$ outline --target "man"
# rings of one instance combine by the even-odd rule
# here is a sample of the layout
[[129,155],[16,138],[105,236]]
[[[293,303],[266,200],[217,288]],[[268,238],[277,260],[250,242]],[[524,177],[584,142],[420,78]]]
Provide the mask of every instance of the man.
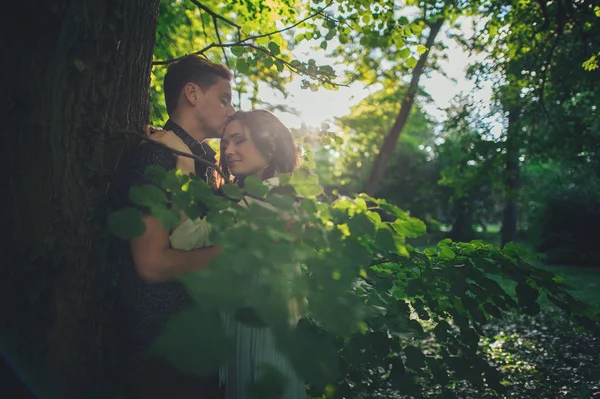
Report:
[[[123,317],[122,326],[124,332],[123,349],[126,353],[125,368],[126,373],[125,384],[130,398],[219,398],[222,394],[219,389],[217,375],[203,378],[182,373],[162,359],[145,357],[144,353],[158,336],[169,318],[192,303],[183,286],[175,281],[176,276],[186,272],[207,268],[209,261],[220,251],[216,247],[187,251],[171,249],[169,238],[170,233],[157,218],[147,214],[143,219],[146,229],[142,236],[127,242],[116,243],[111,252],[119,264],[121,296],[118,307]],[[170,65],[164,80],[164,92],[169,119],[164,128],[175,132],[194,154],[215,164],[215,152],[205,143],[204,139],[220,137],[228,118],[235,112],[231,104],[231,72],[224,66],[210,62],[193,54]],[[129,190],[132,185],[147,183],[143,173],[148,165],[159,165],[168,170],[176,167],[176,156],[167,149],[151,143],[145,143],[138,146],[122,161],[112,188],[112,204],[114,208],[130,205]],[[195,162],[196,175],[203,176],[212,184],[212,171],[203,163]]]

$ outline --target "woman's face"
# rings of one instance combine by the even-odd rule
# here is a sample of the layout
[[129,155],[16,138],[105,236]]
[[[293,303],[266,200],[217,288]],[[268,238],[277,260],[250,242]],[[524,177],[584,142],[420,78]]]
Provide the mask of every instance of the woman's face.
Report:
[[234,120],[227,125],[221,140],[221,149],[227,166],[233,175],[238,178],[253,175],[259,177],[262,172],[268,165],[268,161],[260,152],[254,143],[247,128],[241,124],[238,120]]

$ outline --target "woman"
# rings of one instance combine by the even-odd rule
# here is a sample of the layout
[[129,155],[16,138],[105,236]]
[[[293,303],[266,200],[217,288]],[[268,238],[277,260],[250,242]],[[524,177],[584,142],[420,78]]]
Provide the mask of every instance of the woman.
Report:
[[[276,186],[278,182],[277,176],[281,173],[290,173],[298,166],[297,149],[290,131],[279,119],[267,111],[256,110],[247,112],[238,112],[232,116],[225,129],[221,142],[220,168],[226,176],[231,176],[234,182],[240,184],[249,176],[255,176],[272,186]],[[286,358],[278,352],[275,346],[273,334],[269,328],[254,328],[238,323],[228,312],[222,315],[229,332],[233,335],[237,343],[237,352],[235,358],[221,370],[221,383],[225,385],[226,399],[245,399],[247,384],[260,379],[261,365],[267,364],[274,367],[285,376],[287,384],[282,399],[306,398],[304,383],[295,373]],[[209,245],[208,238],[209,227],[204,219],[192,221],[187,220],[174,230],[171,236],[172,247],[180,249],[191,249]],[[150,136],[155,140],[168,145],[172,148],[189,153],[189,148],[175,135],[165,131],[160,131]],[[178,157],[177,166],[184,173],[193,173],[193,164],[187,157]],[[297,311],[297,302],[291,302],[290,311]]]

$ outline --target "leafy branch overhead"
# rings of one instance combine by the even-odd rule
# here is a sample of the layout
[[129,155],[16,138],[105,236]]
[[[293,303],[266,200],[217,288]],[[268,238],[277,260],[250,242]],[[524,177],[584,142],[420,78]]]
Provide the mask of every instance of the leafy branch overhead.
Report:
[[[206,7],[200,5],[194,1],[201,9],[209,13],[214,19],[214,28],[217,38],[217,42],[213,42],[190,54],[204,55],[212,49],[219,48],[224,49],[229,48],[231,52],[237,59],[235,66],[235,71],[245,75],[250,73],[251,67],[257,67],[258,63],[262,63],[264,67],[269,68],[273,66],[281,73],[286,67],[292,72],[308,76],[330,87],[334,87],[342,85],[334,82],[336,74],[329,65],[318,67],[313,59],[306,62],[290,59],[290,56],[282,52],[281,44],[285,44],[285,40],[282,36],[283,33],[302,25],[307,21],[319,17],[332,3],[328,4],[305,18],[289,26],[266,33],[251,35],[241,38],[241,28],[237,25],[223,17],[218,17]],[[229,25],[237,28],[237,40],[229,43],[222,43],[218,25],[216,22],[217,18],[223,20]],[[154,61],[152,65],[167,65],[183,57],[171,58],[173,59]]]
[[[158,83],[164,74],[164,66],[188,54],[201,54],[213,60],[227,63],[235,72],[236,88],[242,95],[263,82],[287,95],[284,84],[295,75],[305,76],[301,87],[316,91],[321,86],[331,90],[345,85],[357,78],[351,74],[348,79],[339,79],[340,72],[335,70],[331,65],[318,65],[315,59],[302,59],[294,50],[304,42],[309,46],[320,40],[320,50],[330,48],[345,47],[353,37],[353,32],[360,30],[374,30],[389,23],[391,13],[372,12],[380,7],[391,10],[386,1],[377,1],[370,5],[352,1],[339,1],[303,3],[290,8],[285,0],[268,4],[257,1],[211,5],[207,2],[171,2],[161,3],[161,14],[166,25],[158,27],[154,61],[152,93],[156,119],[164,120],[164,107],[161,100],[161,89]],[[421,31],[420,24],[412,24],[403,18],[394,17],[396,21],[394,31],[395,40],[405,41]],[[408,65],[412,62],[410,52],[399,55],[408,59]],[[425,46],[419,45],[416,49],[419,54],[425,51]],[[260,99],[253,98],[253,103],[260,103]],[[401,11],[401,6],[395,6],[395,11]]]

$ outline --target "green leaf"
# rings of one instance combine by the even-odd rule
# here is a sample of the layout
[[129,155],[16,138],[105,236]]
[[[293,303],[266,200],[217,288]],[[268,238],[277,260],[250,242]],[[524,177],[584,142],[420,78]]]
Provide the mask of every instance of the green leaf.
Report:
[[288,173],[283,173],[278,176],[279,182],[280,185],[283,186],[288,185],[290,181],[291,175]]
[[423,45],[418,45],[416,50],[419,55],[423,54],[427,51],[427,47]]
[[398,219],[390,225],[400,234],[405,236],[409,238],[416,238],[422,236],[426,231],[426,227],[424,223],[418,219],[414,218],[411,218],[407,220]]
[[[302,318],[295,329],[288,329],[287,333],[278,335],[278,346],[281,351],[288,356],[298,374],[306,380],[318,384],[325,385],[340,378],[339,373],[339,360],[336,349],[330,337],[322,330],[305,318]],[[307,353],[312,354],[307,357]]]
[[398,51],[398,57],[402,59],[409,57],[411,53],[410,49],[408,47],[404,47]]
[[275,64],[278,71],[281,72],[283,71],[285,67],[283,62],[279,60],[275,60]]
[[234,184],[228,183],[224,185],[223,185],[222,189],[224,194],[228,197],[235,200],[241,200],[243,197],[243,193],[239,186],[238,186]]
[[292,174],[290,179],[290,183],[294,188],[298,194],[307,197],[314,197],[320,195],[323,191],[322,187],[318,183],[318,177],[308,169],[302,167],[295,170]]
[[457,256],[456,255],[453,251],[448,248],[443,248],[439,254],[438,256],[440,260],[451,260],[455,258]]
[[307,212],[309,214],[315,214],[317,211],[316,205],[314,199],[303,198],[301,202],[301,208]]
[[368,211],[367,210],[367,205],[365,200],[361,198],[358,198],[354,200],[354,205],[355,205],[357,210],[364,212]]
[[518,284],[515,288],[515,292],[519,300],[519,303],[525,306],[531,305],[532,303],[536,301],[539,296],[539,291],[532,287],[528,284],[524,282]]
[[152,215],[159,219],[162,223],[164,227],[168,230],[177,226],[181,221],[181,217],[178,211],[173,209],[169,209],[163,204],[156,204],[151,207],[151,211]]
[[411,56],[411,57],[406,60],[405,63],[408,68],[413,68],[417,65],[417,61],[418,62],[416,58]]
[[443,386],[447,385],[449,381],[449,377],[446,369],[442,360],[429,357],[427,359],[427,365],[431,371],[435,381]]
[[502,318],[502,314],[499,308],[495,306],[488,302],[486,302],[483,306],[484,310],[490,315],[496,318]]
[[451,327],[448,323],[448,322],[444,320],[440,320],[434,329],[434,333],[436,337],[439,341],[446,341],[446,340],[449,336],[449,332],[451,331]]
[[478,333],[472,328],[461,328],[460,332],[460,336],[461,340],[471,348],[473,349],[477,348],[477,346],[479,342],[480,337]]
[[[180,191],[183,184],[184,176],[180,176],[176,170],[168,170],[161,181],[161,187],[169,192],[175,192]],[[188,179],[187,175],[184,179]]]
[[164,193],[161,189],[154,185],[147,184],[142,186],[131,186],[129,194],[130,198],[134,204],[141,206],[150,207],[156,204],[164,204],[167,200],[167,199]]
[[251,57],[246,60],[249,66],[250,69],[250,67],[254,68],[257,67],[257,64],[260,56],[261,58],[262,54],[263,53],[259,53],[253,57]]
[[347,222],[351,232],[355,237],[359,237],[372,236],[375,230],[375,226],[372,221],[366,214],[360,213],[350,218],[348,222]]
[[217,314],[203,311],[197,307],[191,307],[178,312],[170,319],[156,341],[151,348],[151,354],[160,355],[176,366],[180,370],[192,374],[202,375],[213,371],[215,366],[224,362],[232,352],[233,344]]
[[406,44],[402,36],[398,35],[395,35],[393,39],[393,42],[396,48],[399,49],[403,48],[405,45]]
[[406,366],[416,371],[425,366],[425,356],[420,349],[412,345],[408,345],[404,350],[407,358]]
[[255,176],[248,176],[244,181],[244,190],[253,196],[262,198],[266,195],[270,188],[266,185],[259,179]]
[[192,180],[188,186],[188,194],[198,202],[207,206],[213,205],[218,198],[214,193],[211,187],[203,180]]
[[268,45],[269,51],[275,56],[276,56],[280,54],[280,47],[277,43],[273,42],[269,42]]
[[410,30],[416,35],[420,34],[422,30],[423,29],[421,25],[417,24],[411,24],[410,26]]
[[438,252],[439,251],[435,248],[427,248],[423,250],[423,253],[428,256],[435,256]]
[[144,171],[144,176],[150,180],[156,183],[160,183],[165,177],[167,173],[167,170],[163,167],[159,165],[149,165]]
[[231,47],[231,52],[237,57],[239,57],[246,52],[246,47],[244,46],[235,46]]
[[265,57],[263,60],[264,67],[268,69],[271,68],[274,63],[273,58],[271,57]]
[[448,238],[446,238],[438,242],[438,244],[437,244],[439,247],[447,245],[452,243],[452,239]]
[[269,192],[266,197],[266,200],[279,210],[286,211],[293,211],[295,203],[294,198],[287,195],[281,195],[273,192]]
[[129,240],[142,235],[145,231],[145,225],[142,219],[143,215],[138,209],[132,208],[125,208],[110,214],[108,220],[109,232],[124,240]]
[[390,252],[396,252],[397,250],[396,243],[392,235],[392,232],[387,228],[379,228],[376,233],[374,243],[379,247],[385,251]]
[[244,74],[248,74],[250,69],[248,62],[244,59],[242,58],[238,58],[236,62],[236,70],[240,73]]

